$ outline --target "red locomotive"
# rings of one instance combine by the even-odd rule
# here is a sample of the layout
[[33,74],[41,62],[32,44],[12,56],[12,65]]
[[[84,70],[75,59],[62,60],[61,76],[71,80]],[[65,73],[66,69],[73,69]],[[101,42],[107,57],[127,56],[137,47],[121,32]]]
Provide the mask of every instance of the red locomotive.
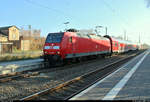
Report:
[[91,34],[84,34],[77,32],[60,32],[58,33],[49,33],[45,42],[44,49],[43,48],[44,55],[44,59],[45,61],[49,61],[52,65],[53,64],[57,62],[62,62],[65,60],[71,59],[75,59],[77,60],[83,57],[88,56],[96,56],[100,55],[105,56],[111,56],[112,53],[116,53],[125,52],[130,50],[134,50],[138,49],[138,46],[129,42],[116,39],[111,37],[107,35],[103,37],[99,35]]

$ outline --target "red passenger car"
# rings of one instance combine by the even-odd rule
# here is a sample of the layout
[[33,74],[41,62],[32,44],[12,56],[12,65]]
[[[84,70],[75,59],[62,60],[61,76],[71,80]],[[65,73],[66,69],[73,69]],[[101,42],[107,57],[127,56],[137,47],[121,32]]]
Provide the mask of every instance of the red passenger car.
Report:
[[127,52],[131,50],[137,50],[138,49],[138,45],[135,44],[129,41],[118,39],[111,37],[112,41],[113,45],[112,43],[113,49],[112,47],[113,53],[120,53]]
[[127,52],[131,50],[138,50],[139,46],[138,48],[138,45],[129,41],[123,40],[108,36],[109,35],[104,36],[109,39],[110,39],[111,45],[112,53],[122,53]]

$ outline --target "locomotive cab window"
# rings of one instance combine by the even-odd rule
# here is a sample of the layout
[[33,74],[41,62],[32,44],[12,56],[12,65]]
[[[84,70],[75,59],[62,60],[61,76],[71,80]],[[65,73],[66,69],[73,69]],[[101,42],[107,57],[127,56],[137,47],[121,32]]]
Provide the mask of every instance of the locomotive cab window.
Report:
[[46,40],[46,43],[60,43],[64,34],[65,33],[51,33],[47,36]]

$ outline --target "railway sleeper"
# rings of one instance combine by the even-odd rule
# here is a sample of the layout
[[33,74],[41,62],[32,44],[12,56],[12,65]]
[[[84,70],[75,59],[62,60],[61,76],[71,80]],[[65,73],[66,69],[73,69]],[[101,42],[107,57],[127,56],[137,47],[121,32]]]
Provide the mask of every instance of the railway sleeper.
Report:
[[71,85],[67,87],[69,88],[66,90],[65,91],[69,93],[73,93],[80,89],[79,87],[72,87]]
[[79,82],[71,84],[71,86],[77,87],[81,88],[79,87],[82,87],[86,85],[84,83],[80,83]]
[[68,87],[68,90],[75,91],[79,89],[81,87],[76,86],[72,84],[65,87]]
[[57,93],[54,95],[54,99],[51,100],[58,100],[56,99],[63,100],[66,98],[66,95],[61,93]]
[[[60,95],[58,96],[62,98],[63,96],[63,100],[66,96],[71,96],[69,95],[73,93],[71,92],[72,93],[68,92],[68,89],[64,89],[66,90],[61,90],[60,92],[56,93],[56,94]],[[77,90],[76,89],[76,91],[77,91]]]
[[60,92],[56,92],[56,91],[51,93],[49,92],[47,96],[48,96],[52,97],[53,101],[55,98],[55,100],[59,99],[57,100],[63,100],[64,98],[65,97],[61,95]]
[[[76,86],[71,84],[71,85],[68,85],[68,86],[67,85],[65,91],[68,91],[68,92],[74,92],[78,90],[81,88],[81,86],[80,87],[79,86]],[[82,86],[83,87],[83,86]]]
[[45,95],[40,96],[34,99],[35,100],[62,100],[62,98],[60,98],[54,95],[49,94],[45,96]]

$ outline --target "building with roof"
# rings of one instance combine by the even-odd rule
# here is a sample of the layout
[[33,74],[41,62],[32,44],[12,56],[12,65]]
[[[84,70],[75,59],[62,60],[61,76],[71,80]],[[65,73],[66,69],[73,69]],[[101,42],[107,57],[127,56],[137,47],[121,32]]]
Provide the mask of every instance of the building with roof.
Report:
[[7,42],[8,40],[8,36],[1,34],[1,31],[0,34],[0,42]]
[[16,41],[19,41],[19,28],[13,25],[14,26],[10,26],[0,27],[0,53],[8,53],[12,52],[13,46],[15,47],[15,45],[14,45]]
[[41,32],[41,30],[39,29],[33,29],[30,24],[27,29],[21,28],[20,31],[20,46],[21,50],[27,50],[25,51],[30,50],[42,50],[43,47],[45,42],[45,38],[40,36]]
[[0,27],[0,34],[8,37],[8,41],[14,41],[19,40],[19,28],[13,25],[13,26]]
[[0,53],[10,53],[16,50],[28,51],[29,50],[42,50],[43,47],[45,42],[45,38],[40,36],[41,30],[35,29],[31,29],[31,25],[28,30],[23,29],[19,29],[19,28],[13,25],[13,26],[0,27]]

